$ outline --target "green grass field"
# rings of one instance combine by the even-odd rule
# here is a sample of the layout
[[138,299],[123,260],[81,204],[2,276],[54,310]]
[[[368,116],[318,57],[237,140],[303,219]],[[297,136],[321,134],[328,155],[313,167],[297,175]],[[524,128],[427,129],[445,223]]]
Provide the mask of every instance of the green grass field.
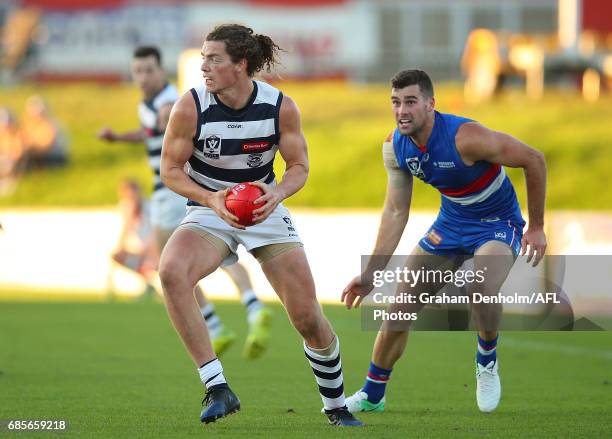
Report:
[[[511,90],[492,102],[477,106],[467,106],[464,102],[460,85],[444,84],[437,87],[437,108],[441,111],[461,114],[475,119],[494,129],[507,132],[544,152],[548,161],[548,207],[555,209],[611,209],[612,191],[600,190],[611,184],[612,155],[608,152],[612,141],[612,96],[606,94],[595,104],[586,104],[576,92],[548,91],[540,102],[528,101],[521,90]],[[150,179],[143,146],[108,144],[96,140],[95,135],[105,124],[122,131],[138,126],[136,108],[139,98],[137,89],[129,85],[52,84],[48,85],[25,85],[0,91],[0,104],[21,113],[26,97],[35,93],[45,96],[58,119],[64,124],[71,140],[71,163],[66,169],[36,172],[26,177],[12,196],[0,198],[0,207],[17,206],[95,206],[116,203],[116,184],[123,176],[135,176],[148,188]],[[380,151],[382,141],[394,127],[389,104],[389,91],[386,85],[361,85],[330,82],[287,83],[276,84],[287,94],[293,97],[301,108],[305,135],[309,143],[311,171],[306,187],[288,201],[287,205],[313,207],[380,207],[383,201],[386,179]],[[413,207],[435,209],[439,203],[439,193],[419,183],[414,192]],[[526,197],[523,177],[521,171],[511,170],[509,174],[515,184],[520,200],[524,203]],[[282,176],[283,164],[280,157],[277,161],[277,174]]]
[[[368,424],[362,430],[339,431],[326,424],[313,377],[302,352],[299,336],[292,330],[281,308],[277,306],[271,349],[260,361],[248,362],[240,357],[241,346],[233,346],[222,359],[226,376],[241,400],[243,409],[237,414],[204,427],[198,421],[203,391],[195,370],[172,328],[161,303],[113,303],[17,302],[1,301],[0,306],[0,419],[66,419],[70,431],[57,437],[165,437],[172,438],[195,437],[359,437],[378,438],[401,437],[572,437],[609,437],[612,426],[612,332],[603,333],[503,333],[499,347],[503,394],[498,412],[486,415],[477,412],[473,363],[475,341],[472,333],[415,332],[403,358],[396,367],[388,391],[388,411],[382,414],[367,414],[360,417]],[[363,382],[375,333],[361,331],[359,312],[349,312],[335,305],[324,308],[340,337],[347,392],[353,393]],[[243,337],[247,327],[239,304],[220,303],[217,311]],[[12,437],[43,437],[48,435],[18,433]]]

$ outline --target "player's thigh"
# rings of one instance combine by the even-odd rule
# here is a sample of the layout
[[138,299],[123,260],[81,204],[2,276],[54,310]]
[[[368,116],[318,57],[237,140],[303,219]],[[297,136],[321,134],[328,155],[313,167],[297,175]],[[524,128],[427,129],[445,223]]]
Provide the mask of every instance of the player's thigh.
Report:
[[208,240],[201,236],[196,232],[187,228],[179,228],[172,235],[168,241],[162,253],[160,265],[160,273],[162,280],[167,279],[171,279],[177,276],[185,276],[187,280],[194,284],[217,269],[223,260],[223,256],[218,249]]
[[153,231],[158,252],[161,253],[172,235],[175,229],[171,228],[164,228],[158,225],[153,227]]
[[313,277],[303,247],[299,246],[290,249],[269,259],[262,263],[261,267],[265,275],[289,313],[297,312],[300,310],[309,310],[317,302]]
[[496,295],[507,277],[516,259],[515,255],[512,248],[507,243],[495,240],[491,240],[480,246],[474,253],[474,270],[484,272],[484,282],[480,283],[474,282],[468,286],[468,293],[478,291],[487,294],[491,294]]
[[[403,269],[412,273],[421,273],[418,281],[414,282],[403,282],[399,283],[395,295],[407,294],[411,294],[417,297],[424,293],[429,296],[437,294],[446,284],[442,281],[443,275],[447,270],[455,271],[461,265],[462,259],[452,255],[441,255],[428,252],[417,244],[410,255],[406,258]],[[390,311],[417,312],[423,308],[424,304],[417,300],[416,303],[399,303],[391,305]],[[410,279],[415,278],[413,274]]]

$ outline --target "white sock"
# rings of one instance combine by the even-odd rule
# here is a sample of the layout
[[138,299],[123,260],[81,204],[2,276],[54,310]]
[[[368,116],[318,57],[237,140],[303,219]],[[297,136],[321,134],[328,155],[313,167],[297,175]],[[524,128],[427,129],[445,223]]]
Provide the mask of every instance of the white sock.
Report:
[[223,368],[220,361],[216,358],[201,366],[198,370],[201,380],[207,389],[215,385],[226,383],[223,373]]
[[214,306],[209,303],[203,308],[201,308],[201,313],[205,321],[211,338],[216,338],[220,333],[223,328],[223,325],[219,316],[215,312]]
[[258,299],[255,292],[251,289],[247,289],[241,296],[241,301],[245,306],[247,310],[247,320],[250,325],[254,323],[257,317],[258,311],[264,306]]

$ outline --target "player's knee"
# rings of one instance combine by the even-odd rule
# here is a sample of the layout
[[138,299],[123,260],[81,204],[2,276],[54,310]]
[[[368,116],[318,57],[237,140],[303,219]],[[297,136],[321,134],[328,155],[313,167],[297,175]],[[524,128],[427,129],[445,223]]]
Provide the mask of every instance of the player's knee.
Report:
[[314,307],[300,310],[291,314],[291,321],[296,329],[306,340],[316,336],[321,327],[321,323],[322,317],[320,312]]
[[165,293],[171,293],[182,287],[188,282],[187,277],[187,273],[181,262],[173,259],[163,259],[160,265],[159,272],[160,279]]

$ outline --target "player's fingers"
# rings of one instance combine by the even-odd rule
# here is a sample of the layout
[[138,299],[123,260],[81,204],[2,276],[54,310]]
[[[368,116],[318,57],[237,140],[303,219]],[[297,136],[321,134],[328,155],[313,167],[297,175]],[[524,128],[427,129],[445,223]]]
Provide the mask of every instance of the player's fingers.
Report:
[[521,256],[525,254],[527,246],[527,242],[525,238],[522,238],[521,243],[521,247],[519,255],[521,255]]
[[342,291],[341,296],[341,302],[344,302],[346,297],[348,293],[346,289]]
[[358,308],[363,300],[365,296],[361,296],[361,295],[357,297],[357,300],[355,304],[355,308]]
[[265,193],[259,197],[256,199],[255,199],[253,203],[255,204],[259,204],[263,203],[271,198],[271,194],[269,193]]
[[257,181],[256,181],[249,183],[252,185],[260,188],[264,193],[264,194],[268,193],[269,189],[269,187],[267,184]]
[[535,254],[535,246],[530,244],[529,245],[529,249],[527,252],[527,258],[526,262],[529,263],[531,262]]
[[533,264],[534,267],[538,265],[539,263],[543,258],[545,253],[546,245],[539,245],[537,249],[537,254]]

